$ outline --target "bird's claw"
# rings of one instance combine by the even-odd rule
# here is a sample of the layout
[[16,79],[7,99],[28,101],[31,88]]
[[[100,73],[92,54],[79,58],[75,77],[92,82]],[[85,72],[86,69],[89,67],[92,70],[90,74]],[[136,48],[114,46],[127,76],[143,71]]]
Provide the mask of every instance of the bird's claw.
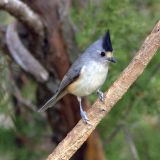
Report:
[[81,111],[80,114],[84,123],[88,124],[88,122],[89,120],[85,111]]
[[103,103],[105,99],[104,93],[102,91],[98,90],[97,93],[99,98]]

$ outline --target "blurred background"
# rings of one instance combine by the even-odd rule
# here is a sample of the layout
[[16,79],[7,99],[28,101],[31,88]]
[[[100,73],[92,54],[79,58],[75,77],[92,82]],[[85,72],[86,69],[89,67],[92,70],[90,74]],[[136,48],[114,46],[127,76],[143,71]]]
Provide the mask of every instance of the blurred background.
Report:
[[[38,54],[34,52],[33,39],[29,37],[30,31],[20,24],[18,24],[20,29],[18,31],[20,37],[24,44],[47,70],[50,76],[48,80],[44,82],[39,82],[29,73],[23,70],[21,66],[17,64],[10,54],[11,51],[0,45],[0,159],[7,160],[34,160],[45,159],[53,149],[73,127],[79,119],[79,114],[78,107],[71,106],[71,104],[77,105],[74,98],[69,96],[70,102],[66,102],[68,100],[63,100],[59,105],[45,113],[40,114],[35,111],[39,106],[45,103],[52,94],[63,75],[67,71],[67,66],[61,74],[62,65],[58,70],[54,61],[48,59],[55,58],[58,62],[62,57],[53,56],[57,50],[54,44],[52,45],[49,36],[45,39],[45,44],[43,44],[43,57],[37,56]],[[159,19],[159,15],[160,5],[159,0],[124,0],[120,1],[116,0],[79,0],[71,2],[67,8],[67,13],[62,13],[63,7],[68,4],[63,1],[59,5],[59,21],[55,18],[49,19],[57,28],[52,38],[58,33],[63,37],[57,43],[64,46],[64,50],[68,53],[68,66],[72,63],[77,56],[90,44],[101,36],[109,29],[111,33],[111,38],[113,43],[114,55],[117,59],[117,63],[110,66],[108,77],[106,82],[103,87],[103,92],[112,84],[131,60],[140,47],[145,38],[151,31],[154,26]],[[125,95],[116,105],[112,110],[101,122],[98,126],[96,131],[95,138],[90,138],[83,147],[78,155],[72,159],[99,160],[103,159],[114,160],[156,160],[160,159],[160,73],[160,53],[157,53],[138,80],[134,83]],[[2,10],[0,13],[0,44],[4,43],[7,26],[17,19]],[[39,14],[44,19],[43,14],[30,1],[23,1]],[[92,94],[85,102],[86,104],[94,102],[97,98],[96,94]],[[99,158],[93,157],[96,148],[100,152],[96,155],[101,155]],[[54,17],[55,11],[48,17]],[[48,33],[55,31],[48,28]],[[95,146],[95,142],[100,145]],[[51,45],[54,49],[50,49]],[[53,1],[47,2],[52,3]]]

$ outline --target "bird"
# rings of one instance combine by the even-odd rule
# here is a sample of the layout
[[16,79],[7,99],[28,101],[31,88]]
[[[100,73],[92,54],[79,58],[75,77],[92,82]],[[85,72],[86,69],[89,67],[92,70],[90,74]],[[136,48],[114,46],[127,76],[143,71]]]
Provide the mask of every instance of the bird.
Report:
[[106,33],[97,40],[90,45],[75,61],[64,76],[55,94],[37,111],[42,112],[53,106],[63,97],[67,94],[71,94],[76,96],[79,103],[80,110],[80,114],[82,119],[85,123],[88,123],[89,119],[86,113],[83,109],[82,102],[82,97],[87,96],[91,94],[96,91],[97,94],[100,100],[103,101],[105,100],[104,94],[101,90],[101,88],[107,78],[109,62],[116,63],[116,59],[113,55],[113,50],[110,36],[110,32],[109,29]]

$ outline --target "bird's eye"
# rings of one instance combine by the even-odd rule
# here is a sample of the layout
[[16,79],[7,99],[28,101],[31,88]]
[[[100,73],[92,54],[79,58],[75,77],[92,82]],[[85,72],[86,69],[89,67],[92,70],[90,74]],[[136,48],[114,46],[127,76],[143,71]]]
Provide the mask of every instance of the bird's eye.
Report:
[[105,56],[105,52],[101,52],[100,54],[103,58]]

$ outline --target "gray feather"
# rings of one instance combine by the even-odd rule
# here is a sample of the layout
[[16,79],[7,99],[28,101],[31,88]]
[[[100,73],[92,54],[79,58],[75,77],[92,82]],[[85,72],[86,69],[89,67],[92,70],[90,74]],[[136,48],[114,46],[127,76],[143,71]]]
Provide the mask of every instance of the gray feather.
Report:
[[43,112],[49,108],[53,107],[56,103],[58,101],[66,94],[66,92],[62,92],[60,95],[58,91],[54,96],[49,99],[44,105],[45,106],[41,106],[43,107],[39,109],[38,112]]
[[73,67],[71,67],[64,77],[61,83],[60,84],[58,91],[59,93],[64,90],[67,86],[73,82],[80,76],[80,72],[82,67],[81,68],[80,66],[74,67],[73,65],[75,65],[75,64],[71,65],[73,66]]
[[[64,96],[68,93],[65,90],[66,87],[70,84],[77,78],[79,77],[80,71],[80,67],[76,68],[73,68],[67,72],[62,81],[60,84],[60,85],[56,94],[47,101],[42,108],[39,109],[38,112],[43,112],[49,108],[54,106],[56,103],[58,101]],[[70,74],[71,73],[73,74]]]

